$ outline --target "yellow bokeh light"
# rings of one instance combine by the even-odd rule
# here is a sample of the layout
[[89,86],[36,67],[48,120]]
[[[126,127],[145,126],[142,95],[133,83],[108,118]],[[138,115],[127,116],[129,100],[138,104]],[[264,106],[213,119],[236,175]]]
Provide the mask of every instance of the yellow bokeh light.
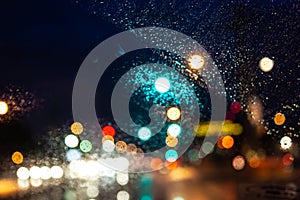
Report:
[[168,118],[169,119],[174,121],[179,119],[181,115],[181,112],[179,108],[177,107],[172,107],[168,108],[168,109],[166,114]]
[[110,135],[106,135],[102,137],[102,143],[103,143],[107,140],[109,140],[113,142],[114,142],[114,138]]
[[285,122],[286,118],[284,114],[280,113],[276,113],[274,119],[274,123],[277,125],[283,125]]
[[[243,132],[243,128],[241,124],[237,123],[233,123],[226,121],[225,122],[221,121],[211,121],[207,122],[202,122],[194,127],[194,131],[195,135],[199,137],[207,135],[215,135],[217,136],[221,134],[222,135],[239,135]],[[221,132],[220,134],[220,125],[222,129]]]
[[13,163],[17,164],[21,164],[23,161],[23,157],[22,153],[17,151],[18,152],[14,152],[11,157],[11,158],[13,162]]
[[78,122],[74,122],[71,126],[71,130],[73,134],[79,135],[80,134],[83,132],[83,125],[82,124]]
[[274,66],[274,61],[271,59],[267,57],[265,57],[261,59],[259,63],[259,66],[262,71],[267,72],[271,71]]
[[224,148],[228,149],[232,148],[234,144],[234,140],[231,136],[227,135],[228,136],[224,136],[222,140],[222,145]]
[[191,69],[196,70],[200,70],[202,67],[203,69],[203,67],[205,63],[205,57],[204,59],[203,55],[199,54],[194,54],[188,57],[188,65]]
[[5,115],[8,111],[8,106],[6,102],[2,101],[0,101],[0,115]]
[[169,147],[175,147],[178,143],[178,138],[170,136],[167,136],[166,140],[165,141],[166,145]]

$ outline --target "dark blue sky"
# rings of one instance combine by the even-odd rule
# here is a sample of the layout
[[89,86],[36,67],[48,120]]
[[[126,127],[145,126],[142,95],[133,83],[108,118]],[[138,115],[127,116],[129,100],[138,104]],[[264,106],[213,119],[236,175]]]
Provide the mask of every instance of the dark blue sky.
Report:
[[0,4],[0,22],[1,26],[0,37],[0,60],[1,68],[6,70],[6,77],[1,77],[1,81],[9,81],[27,85],[33,84],[35,86],[41,82],[54,81],[62,79],[74,77],[79,66],[87,53],[100,42],[117,31],[115,27],[110,24],[90,15],[82,9],[76,7],[68,1],[48,0],[41,1],[33,0],[27,1],[2,1]]
[[[27,89],[35,94],[38,98],[42,98],[46,100],[41,111],[37,114],[42,124],[52,121],[52,123],[71,117],[71,97],[73,84],[77,71],[85,57],[95,46],[108,37],[120,31],[114,26],[98,17],[92,16],[85,10],[73,4],[69,1],[53,0],[30,0],[28,1],[1,1],[0,6],[0,66],[5,75],[1,74],[0,85],[2,89],[10,84],[16,85]],[[37,118],[31,117],[34,121]]]
[[[41,128],[45,125],[62,123],[62,119],[71,119],[71,97],[73,84],[77,71],[87,54],[102,41],[111,36],[122,31],[117,26],[98,16],[91,14],[88,9],[75,4],[68,0],[32,0],[22,1],[10,0],[0,2],[0,60],[1,71],[0,85],[1,89],[9,84],[18,85],[31,91],[39,98],[45,98],[43,109],[31,114],[30,119],[33,129],[39,124]],[[252,6],[244,7],[239,14],[236,8],[236,38],[244,38],[243,44],[234,43],[230,44],[234,46],[242,45],[238,47],[243,51],[243,45],[257,49],[252,53],[256,56],[263,54],[279,55],[283,59],[278,61],[288,66],[280,69],[294,68],[299,56],[299,30],[292,25],[298,23],[299,13],[286,13],[282,13],[279,17],[271,13],[287,12],[294,3],[284,3],[284,11],[281,10],[280,2],[292,2],[292,0],[288,1],[279,0],[272,4],[268,1],[254,0]],[[275,69],[273,80],[282,79],[279,69]],[[212,35],[217,36],[218,29],[207,31]],[[215,5],[229,1],[216,0]],[[263,20],[256,20],[259,15],[264,15]],[[269,35],[260,34],[266,32],[265,28],[269,30]],[[277,47],[268,41],[276,41]],[[235,1],[244,5],[246,1]],[[266,43],[270,43],[270,46],[260,46]],[[258,61],[254,58],[251,66]],[[289,73],[295,77],[294,70]],[[286,53],[290,58],[285,61]],[[205,23],[201,19],[199,23]],[[283,88],[288,86],[281,84]],[[286,16],[283,21],[282,16]],[[36,118],[39,123],[35,123]],[[212,5],[211,9],[216,8]]]

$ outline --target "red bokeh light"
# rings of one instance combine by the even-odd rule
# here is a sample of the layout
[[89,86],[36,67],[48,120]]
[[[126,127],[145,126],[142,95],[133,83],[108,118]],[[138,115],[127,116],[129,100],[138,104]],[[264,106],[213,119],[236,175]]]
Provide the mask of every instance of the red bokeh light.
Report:
[[116,132],[115,128],[109,125],[105,126],[104,126],[102,130],[102,134],[105,135],[109,135],[113,137],[115,136]]
[[233,114],[237,114],[238,113],[242,110],[242,106],[241,103],[240,103],[236,101],[232,102],[230,106],[230,110]]

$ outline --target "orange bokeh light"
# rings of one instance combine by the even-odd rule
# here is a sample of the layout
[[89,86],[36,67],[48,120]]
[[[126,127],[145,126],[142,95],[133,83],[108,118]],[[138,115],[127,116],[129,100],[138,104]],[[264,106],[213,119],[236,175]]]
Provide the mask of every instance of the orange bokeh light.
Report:
[[224,149],[224,146],[222,145],[222,141],[224,137],[225,136],[222,136],[218,138],[217,144],[218,148],[223,149]]
[[167,161],[166,160],[165,165],[168,170],[173,170],[177,168],[178,166],[178,160],[174,161],[176,162],[171,162]]
[[234,140],[231,136],[227,135],[228,136],[224,136],[222,140],[222,145],[224,148],[228,149],[232,148],[234,144]]
[[23,157],[22,153],[17,151],[18,152],[14,152],[11,157],[11,158],[13,162],[13,163],[17,164],[21,164],[23,161]]
[[150,164],[152,169],[154,170],[158,170],[162,168],[162,160],[158,158],[154,158],[152,159]]

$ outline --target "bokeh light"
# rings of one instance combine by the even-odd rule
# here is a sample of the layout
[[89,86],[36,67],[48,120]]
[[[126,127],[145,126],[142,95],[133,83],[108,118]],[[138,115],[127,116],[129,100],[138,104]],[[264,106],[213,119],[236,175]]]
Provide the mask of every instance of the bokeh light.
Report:
[[285,123],[286,119],[285,115],[281,113],[276,113],[274,117],[274,123],[277,125],[283,125]]
[[168,150],[165,154],[165,157],[167,161],[171,162],[175,162],[178,158],[178,154],[176,150],[170,149],[172,150]]
[[268,72],[272,70],[274,66],[274,61],[271,59],[267,57],[262,58],[259,62],[259,66],[260,68],[263,72]]
[[109,140],[113,142],[114,142],[114,138],[110,135],[106,135],[102,137],[102,143],[107,140]]
[[141,127],[138,132],[138,135],[139,139],[143,140],[141,141],[146,141],[150,139],[152,134],[150,129],[146,127]]
[[29,179],[30,175],[30,171],[25,167],[21,167],[17,170],[17,174],[16,172],[18,178],[22,180],[26,180]]
[[118,184],[122,186],[126,185],[129,181],[129,177],[128,173],[126,173],[118,172],[116,175],[116,180]]
[[244,157],[240,155],[239,155],[235,157],[234,157],[232,161],[232,166],[234,169],[239,171],[240,170],[244,169],[246,162]]
[[169,119],[173,121],[178,120],[180,118],[181,114],[181,110],[177,107],[171,107],[167,109],[167,113],[166,114],[168,118]]
[[168,125],[167,134],[173,137],[178,137],[181,132],[181,126],[178,124],[170,124],[169,127]]
[[86,191],[87,196],[90,198],[96,198],[99,194],[99,189],[95,186],[89,186]]
[[288,153],[286,153],[282,158],[282,162],[284,166],[291,166],[293,164],[294,160],[294,158],[292,154]]
[[199,70],[204,67],[205,61],[205,57],[204,59],[203,55],[197,54],[192,54],[194,55],[190,55],[188,58],[188,65],[191,69],[195,70]]
[[115,146],[114,142],[110,140],[107,140],[103,142],[102,147],[105,152],[110,153],[114,151],[115,147]]
[[222,146],[227,149],[228,149],[232,148],[234,144],[234,140],[231,136],[227,135],[228,136],[224,136],[222,139]]
[[83,140],[81,141],[79,147],[80,145],[80,150],[85,153],[87,153],[91,151],[92,149],[92,143],[88,140]]
[[206,154],[210,154],[214,149],[214,144],[213,144],[210,142],[205,142],[203,143],[201,148],[204,153]]
[[233,102],[232,102],[230,106],[230,110],[233,114],[237,114],[238,113],[242,110],[242,106],[240,102],[235,101]]
[[165,141],[167,146],[170,147],[175,147],[178,143],[178,138],[177,137],[167,136]]
[[18,187],[23,190],[25,190],[29,189],[30,185],[29,181],[27,178],[26,180],[18,179],[17,184],[18,182]]
[[71,190],[66,190],[64,194],[64,200],[76,200],[77,199],[77,195],[75,191]]
[[30,179],[30,182],[31,186],[36,187],[40,187],[42,184],[43,183],[41,179]]
[[29,170],[30,175],[31,179],[39,179],[41,176],[41,171],[39,167],[37,166],[32,166]]
[[165,161],[165,167],[169,170],[171,171],[172,170],[176,169],[178,166],[178,160],[177,160],[173,162]]
[[0,101],[0,115],[3,115],[7,113],[8,111],[8,106],[6,102],[2,101]]
[[109,125],[105,126],[102,128],[102,134],[105,136],[110,136],[114,137],[116,133],[116,131],[114,127]]
[[135,144],[130,143],[130,144],[127,145],[127,152],[133,153],[137,153],[138,151],[138,149]]
[[13,163],[17,164],[21,164],[22,163],[24,158],[23,157],[22,153],[17,151],[13,153],[11,157],[11,158],[13,162]]
[[220,136],[222,137],[219,137],[217,141],[217,145],[219,149],[224,149],[224,146],[222,145],[222,141],[224,137],[225,136]]
[[45,166],[44,166],[40,168],[40,175],[41,177],[40,178],[44,180],[47,180],[51,178],[51,169],[49,167]]
[[163,167],[163,163],[161,159],[159,158],[153,158],[151,161],[150,165],[153,170],[158,170],[162,168]]
[[55,179],[59,179],[63,177],[64,172],[63,169],[59,166],[54,166],[52,167],[51,168],[51,177]]
[[78,135],[82,133],[83,131],[83,125],[79,122],[74,122],[71,126],[71,132],[74,134]]
[[74,148],[78,146],[79,142],[78,136],[77,138],[75,135],[70,134],[66,136],[64,141],[66,146],[72,148]]
[[117,200],[129,200],[130,198],[130,196],[128,192],[126,191],[122,191],[124,190],[120,191],[117,193]]
[[280,143],[282,149],[285,150],[289,149],[292,145],[292,139],[290,137],[286,136],[285,136],[281,138]]
[[248,162],[250,167],[255,169],[256,168],[257,168],[261,165],[261,161],[259,157],[257,155],[250,157],[248,160]]
[[66,157],[67,161],[71,162],[75,160],[80,160],[82,156],[82,153],[77,149],[69,149],[66,153]]
[[190,161],[194,162],[198,160],[199,160],[199,150],[195,149],[192,149],[188,151],[188,157]]
[[127,151],[127,144],[123,141],[118,141],[115,145],[115,147],[117,151],[118,152],[123,153]]
[[170,83],[168,79],[163,77],[159,78],[155,81],[155,87],[157,91],[161,93],[165,93],[165,92],[169,91],[170,87]]

